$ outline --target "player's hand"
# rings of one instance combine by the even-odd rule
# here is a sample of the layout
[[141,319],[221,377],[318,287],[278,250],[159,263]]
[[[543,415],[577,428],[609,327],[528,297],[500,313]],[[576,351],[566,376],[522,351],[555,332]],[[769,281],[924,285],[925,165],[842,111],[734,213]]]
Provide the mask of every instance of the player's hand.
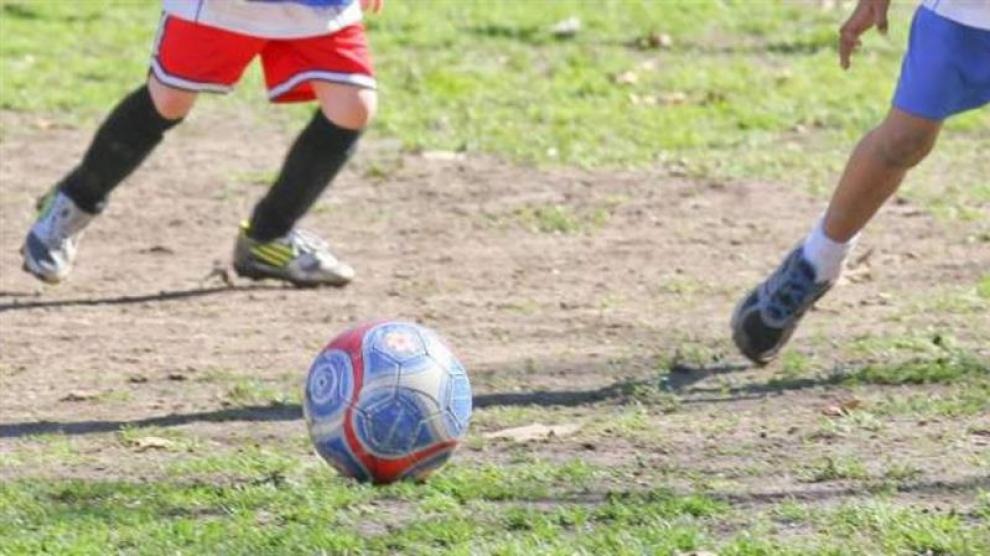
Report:
[[840,29],[839,48],[840,65],[844,69],[849,69],[851,55],[860,44],[859,37],[875,25],[881,34],[886,34],[888,27],[887,13],[889,8],[890,0],[859,0],[858,4],[853,12]]
[[383,9],[385,0],[360,0],[360,4],[363,11],[377,14]]

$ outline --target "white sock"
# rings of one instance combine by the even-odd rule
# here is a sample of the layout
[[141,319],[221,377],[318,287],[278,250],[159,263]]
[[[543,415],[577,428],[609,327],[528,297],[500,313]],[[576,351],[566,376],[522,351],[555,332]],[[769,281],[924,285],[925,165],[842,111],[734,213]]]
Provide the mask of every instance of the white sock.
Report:
[[845,243],[839,243],[829,238],[824,231],[824,218],[812,229],[804,242],[802,248],[804,256],[814,267],[816,271],[816,282],[827,281],[833,283],[838,279],[842,271],[844,261],[856,242],[858,235]]

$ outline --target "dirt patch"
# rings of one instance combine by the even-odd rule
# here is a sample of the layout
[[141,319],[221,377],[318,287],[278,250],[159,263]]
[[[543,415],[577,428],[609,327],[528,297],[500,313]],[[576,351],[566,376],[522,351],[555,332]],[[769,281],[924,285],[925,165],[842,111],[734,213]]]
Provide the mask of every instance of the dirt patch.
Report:
[[[921,310],[929,295],[974,286],[990,266],[990,244],[981,239],[990,221],[942,222],[919,207],[897,203],[883,214],[863,239],[861,251],[873,250],[868,275],[830,295],[797,335],[792,347],[812,360],[808,378],[780,391],[767,386],[777,369],[749,369],[730,347],[726,323],[735,301],[799,239],[822,208],[822,200],[783,185],[699,183],[656,172],[596,172],[523,168],[492,159],[404,154],[387,142],[369,144],[304,224],[326,236],[359,271],[358,281],[343,290],[301,290],[239,281],[231,288],[209,274],[217,262],[228,260],[238,221],[246,216],[292,135],[270,124],[206,114],[191,117],[114,197],[108,211],[88,232],[72,279],[57,287],[43,286],[21,271],[17,250],[33,215],[32,200],[77,160],[90,137],[87,130],[37,129],[29,117],[4,113],[0,159],[0,456],[47,449],[35,434],[58,433],[72,457],[51,456],[47,468],[13,465],[0,468],[0,476],[69,476],[136,479],[160,474],[163,464],[187,457],[183,438],[217,453],[247,444],[276,445],[294,454],[307,452],[295,397],[310,359],[331,336],[355,322],[376,318],[415,318],[447,335],[470,370],[480,411],[502,407],[554,407],[585,424],[611,418],[635,400],[629,384],[656,384],[670,361],[692,362],[670,378],[679,406],[671,413],[642,401],[654,438],[577,437],[525,446],[542,458],[582,457],[602,464],[691,469],[725,487],[724,497],[742,503],[820,496],[800,477],[777,471],[850,452],[866,459],[877,453],[919,468],[918,497],[949,500],[960,493],[949,487],[986,478],[985,437],[965,432],[990,428],[984,415],[943,423],[894,422],[882,433],[812,436],[822,425],[822,407],[837,391],[813,375],[857,362],[854,339],[880,335],[951,332],[959,345],[983,357],[990,356],[990,315],[985,311]],[[122,431],[148,425],[176,431],[181,440],[163,449],[137,451],[120,437]],[[466,449],[462,458],[497,462],[499,450]],[[845,492],[841,483],[822,492]]]

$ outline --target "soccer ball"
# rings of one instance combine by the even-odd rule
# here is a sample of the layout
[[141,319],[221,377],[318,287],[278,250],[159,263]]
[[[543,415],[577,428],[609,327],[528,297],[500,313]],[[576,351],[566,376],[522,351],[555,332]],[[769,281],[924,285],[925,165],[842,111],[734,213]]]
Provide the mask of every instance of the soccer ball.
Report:
[[345,476],[381,484],[403,479],[423,479],[447,461],[467,431],[472,408],[471,388],[465,370],[441,338],[433,331],[416,324],[390,321],[360,325],[335,337],[316,358],[309,371],[304,394],[304,414],[310,436],[319,455]]

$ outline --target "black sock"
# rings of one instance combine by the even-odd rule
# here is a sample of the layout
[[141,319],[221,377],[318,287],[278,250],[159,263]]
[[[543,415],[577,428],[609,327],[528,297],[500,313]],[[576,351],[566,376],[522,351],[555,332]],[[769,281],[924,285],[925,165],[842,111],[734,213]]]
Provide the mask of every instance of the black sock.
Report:
[[58,187],[80,208],[91,213],[99,213],[103,208],[111,191],[138,166],[161,140],[165,132],[182,120],[169,120],[160,115],[155,107],[147,86],[143,85],[121,101],[108,116],[95,135],[81,163],[61,181]]
[[255,207],[248,234],[253,239],[263,242],[270,241],[289,232],[295,224],[310,208],[354,152],[361,130],[354,130],[340,127],[328,120],[318,109],[310,122],[297,138],[288,153],[278,178],[265,196]]

